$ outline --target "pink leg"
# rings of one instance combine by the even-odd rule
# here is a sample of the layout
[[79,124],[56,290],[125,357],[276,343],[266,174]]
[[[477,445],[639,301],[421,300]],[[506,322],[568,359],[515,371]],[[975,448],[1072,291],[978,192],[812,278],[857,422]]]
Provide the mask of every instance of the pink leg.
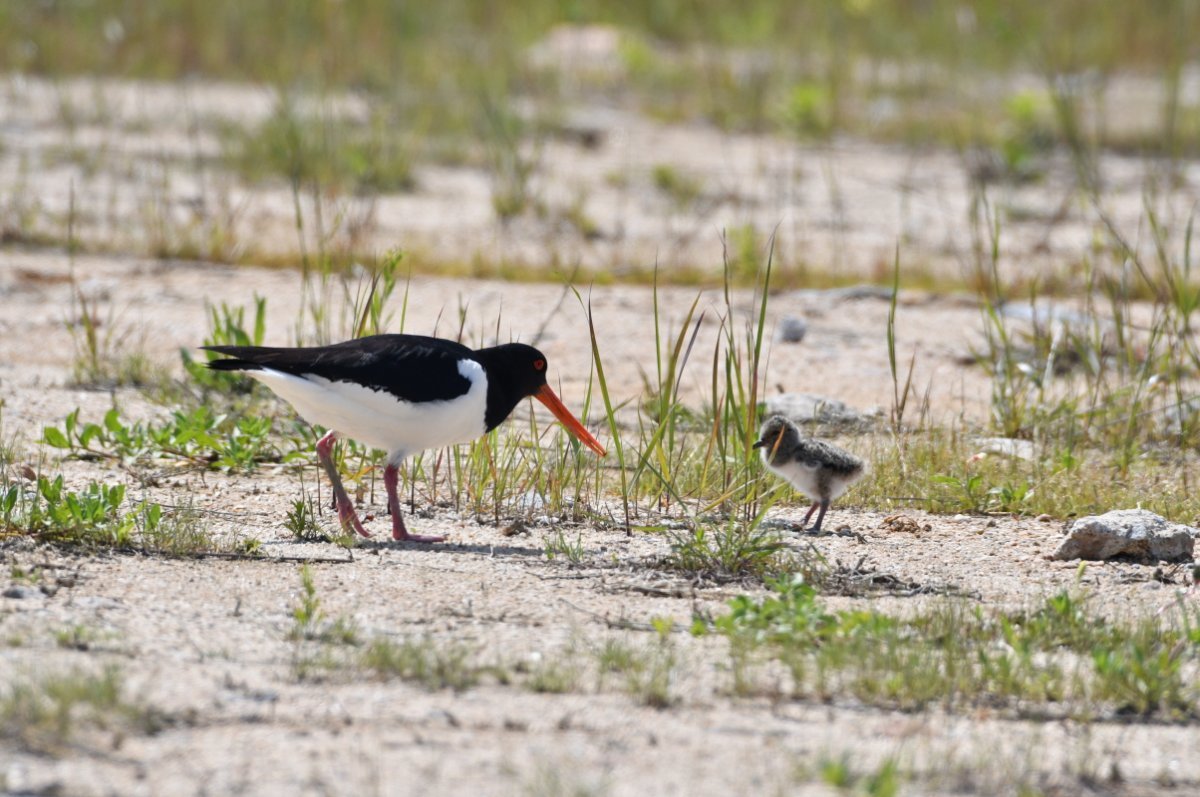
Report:
[[804,519],[801,525],[802,530],[806,528],[811,517],[814,511],[816,511],[820,505],[819,502],[814,502],[806,514]]
[[336,432],[330,431],[316,443],[316,448],[320,462],[330,480],[334,496],[334,500],[341,525],[347,529],[351,528],[363,537],[371,536],[364,528],[355,511],[338,473],[332,458],[332,452],[336,439]]
[[408,532],[402,517],[398,492],[398,468],[392,464],[388,464],[384,471],[384,479],[388,500],[388,506],[392,519],[393,528],[392,535],[394,540],[403,541],[431,543],[444,541],[444,536],[413,535]]

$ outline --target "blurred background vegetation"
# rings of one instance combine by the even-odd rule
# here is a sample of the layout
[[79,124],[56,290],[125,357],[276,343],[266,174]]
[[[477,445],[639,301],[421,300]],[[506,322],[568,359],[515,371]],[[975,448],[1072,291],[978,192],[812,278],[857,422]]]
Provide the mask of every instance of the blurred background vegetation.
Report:
[[[388,103],[390,121],[420,132],[452,132],[476,127],[500,99],[516,96],[630,103],[660,118],[710,121],[724,129],[787,132],[811,138],[845,131],[884,140],[965,144],[983,141],[1007,146],[1010,161],[1044,138],[1066,140],[1083,135],[1102,145],[1172,153],[1196,148],[1200,127],[1194,103],[1182,114],[1180,100],[1187,64],[1200,54],[1200,3],[1190,0],[1099,3],[1087,0],[944,2],[933,0],[766,0],[749,4],[708,0],[602,0],[586,3],[557,0],[497,3],[486,0],[450,0],[433,4],[384,0],[299,0],[295,2],[245,3],[238,0],[6,0],[0,4],[0,64],[4,69],[53,76],[88,74],[164,79],[198,77],[261,82],[316,91],[347,88],[364,91]],[[1063,103],[1105,101],[1108,82],[1118,72],[1154,80],[1153,106],[1130,109],[1137,123],[1074,126]],[[619,39],[613,59],[599,63],[577,49],[530,59],[528,49],[562,24],[610,26]]]

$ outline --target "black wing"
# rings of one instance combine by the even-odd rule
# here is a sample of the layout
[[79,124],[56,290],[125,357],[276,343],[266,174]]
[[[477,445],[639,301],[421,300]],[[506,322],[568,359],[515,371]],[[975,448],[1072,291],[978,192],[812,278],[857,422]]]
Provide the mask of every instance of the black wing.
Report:
[[475,359],[473,350],[455,342],[427,336],[390,334],[366,337],[321,347],[283,348],[248,346],[207,346],[202,348],[233,358],[211,361],[207,367],[218,370],[253,370],[267,368],[298,376],[314,375],[336,382],[353,382],[375,390],[385,391],[403,400],[414,402],[454,399],[470,390],[471,382],[459,372],[459,362],[464,359]]

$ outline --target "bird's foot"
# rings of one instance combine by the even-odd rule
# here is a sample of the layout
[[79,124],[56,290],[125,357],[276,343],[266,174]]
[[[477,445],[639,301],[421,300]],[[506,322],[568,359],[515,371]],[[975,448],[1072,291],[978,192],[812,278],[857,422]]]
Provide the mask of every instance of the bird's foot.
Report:
[[392,536],[393,540],[401,542],[435,543],[444,541],[446,537],[438,535],[416,535],[409,533],[400,513],[397,511],[392,513],[393,521],[393,527]]
[[339,520],[344,529],[354,531],[364,538],[372,536],[364,527],[353,507],[349,503],[339,503],[337,509]]

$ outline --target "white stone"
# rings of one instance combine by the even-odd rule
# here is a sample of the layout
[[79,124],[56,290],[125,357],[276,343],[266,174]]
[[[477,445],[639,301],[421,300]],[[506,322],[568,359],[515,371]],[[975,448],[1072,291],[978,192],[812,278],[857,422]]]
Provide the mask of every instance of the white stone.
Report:
[[1065,537],[1050,558],[1062,560],[1077,559],[1104,560],[1120,555],[1159,561],[1188,561],[1192,559],[1196,537],[1200,530],[1184,525],[1171,523],[1161,516],[1145,510],[1113,510],[1102,515],[1080,518],[1069,526]]

